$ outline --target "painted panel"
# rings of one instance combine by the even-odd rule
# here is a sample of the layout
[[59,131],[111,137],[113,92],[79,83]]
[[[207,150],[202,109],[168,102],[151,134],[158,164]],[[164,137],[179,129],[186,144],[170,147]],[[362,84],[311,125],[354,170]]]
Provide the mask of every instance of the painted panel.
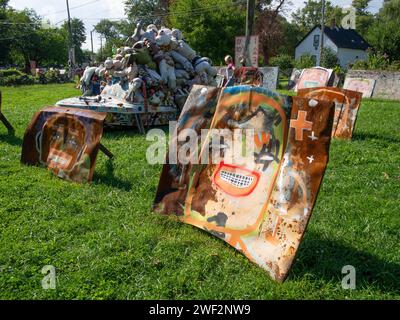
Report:
[[279,67],[263,67],[258,69],[263,73],[263,87],[269,90],[275,91],[277,88],[279,73]]
[[85,110],[71,109],[59,107],[48,107],[36,113],[25,133],[23,144],[21,162],[30,165],[40,165],[47,168],[60,178],[76,182],[87,182],[92,180],[99,146],[103,131],[103,124],[106,114]]
[[[170,146],[174,155],[186,147],[176,142],[186,128],[211,128],[205,139],[198,139],[199,153],[191,153],[197,161],[164,165],[154,205],[155,211],[164,214],[176,214],[182,222],[196,226],[227,242],[255,263],[265,269],[274,280],[282,282],[287,276],[310,217],[328,160],[334,110],[332,102],[279,95],[263,88],[247,86],[235,86],[211,93],[205,89],[202,98],[191,99],[181,116]],[[223,160],[214,158],[215,154],[208,151],[216,145],[215,136],[216,128],[223,138],[218,144]],[[253,143],[243,143],[243,136],[236,133],[251,130],[253,137],[245,140]]]
[[363,98],[371,98],[373,94],[375,86],[376,80],[372,79],[362,78],[352,78],[346,77],[344,85],[344,89],[346,89],[354,91],[361,92]]
[[332,74],[333,70],[331,69],[327,69],[320,67],[314,67],[316,68],[311,68],[305,69],[303,70],[298,83],[295,88],[295,91],[302,89],[308,88],[323,87],[327,86]]
[[362,95],[360,92],[330,87],[323,88],[309,89],[298,90],[298,97],[313,98],[319,100],[334,102],[335,104],[335,112],[332,133],[332,137],[342,139],[351,140],[355,126],[362,99]]

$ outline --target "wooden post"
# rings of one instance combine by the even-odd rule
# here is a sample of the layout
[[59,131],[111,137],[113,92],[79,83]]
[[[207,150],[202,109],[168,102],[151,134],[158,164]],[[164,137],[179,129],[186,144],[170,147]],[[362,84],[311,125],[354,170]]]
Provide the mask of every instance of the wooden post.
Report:
[[114,156],[104,145],[100,143],[99,146],[99,150],[105,154],[109,159],[113,159],[114,157]]
[[1,111],[2,103],[2,94],[0,90],[0,121],[5,125],[7,129],[10,134],[14,134],[15,130],[6,118],[2,113]]

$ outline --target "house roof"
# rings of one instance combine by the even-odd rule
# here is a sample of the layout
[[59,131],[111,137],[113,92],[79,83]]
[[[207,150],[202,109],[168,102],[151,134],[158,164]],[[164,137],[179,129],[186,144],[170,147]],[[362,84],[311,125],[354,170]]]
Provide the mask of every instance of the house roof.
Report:
[[[362,50],[367,50],[370,46],[356,30],[352,29],[345,29],[341,27],[329,27],[325,26],[324,33],[336,46],[340,48],[344,48]],[[317,25],[310,30],[302,40],[298,43],[296,47],[307,38],[309,34],[317,28],[321,26]]]

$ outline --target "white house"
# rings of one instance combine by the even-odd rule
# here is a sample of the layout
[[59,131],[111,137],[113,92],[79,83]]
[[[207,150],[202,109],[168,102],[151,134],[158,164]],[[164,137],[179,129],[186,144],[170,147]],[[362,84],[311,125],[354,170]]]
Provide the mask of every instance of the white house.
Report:
[[[369,47],[369,45],[355,30],[336,27],[324,27],[324,48],[331,48],[336,54],[342,67],[346,68],[356,60],[365,60],[367,57],[366,51]],[[295,58],[297,59],[307,53],[315,57],[316,65],[319,65],[320,40],[321,30],[320,26],[315,26],[297,45],[295,51]]]

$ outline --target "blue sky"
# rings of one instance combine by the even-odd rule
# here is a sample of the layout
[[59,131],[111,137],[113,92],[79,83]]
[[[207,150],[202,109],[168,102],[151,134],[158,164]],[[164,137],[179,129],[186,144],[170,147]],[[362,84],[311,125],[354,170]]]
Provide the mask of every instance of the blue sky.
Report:
[[[76,17],[82,19],[85,23],[88,36],[84,48],[90,49],[90,30],[92,30],[94,25],[102,18],[120,18],[124,17],[124,11],[123,0],[69,0],[70,4],[71,12],[72,17]],[[10,5],[17,9],[34,8],[38,14],[39,14],[50,20],[53,24],[60,23],[66,18],[66,10],[65,0],[10,0]],[[304,0],[291,0],[294,6],[288,6],[287,15],[290,15],[290,11],[297,9],[303,5]],[[372,0],[370,3],[370,11],[377,12],[382,4],[383,0]],[[332,3],[343,7],[351,4],[352,0],[331,0]],[[99,37],[95,35],[94,40],[95,51],[100,45]]]

